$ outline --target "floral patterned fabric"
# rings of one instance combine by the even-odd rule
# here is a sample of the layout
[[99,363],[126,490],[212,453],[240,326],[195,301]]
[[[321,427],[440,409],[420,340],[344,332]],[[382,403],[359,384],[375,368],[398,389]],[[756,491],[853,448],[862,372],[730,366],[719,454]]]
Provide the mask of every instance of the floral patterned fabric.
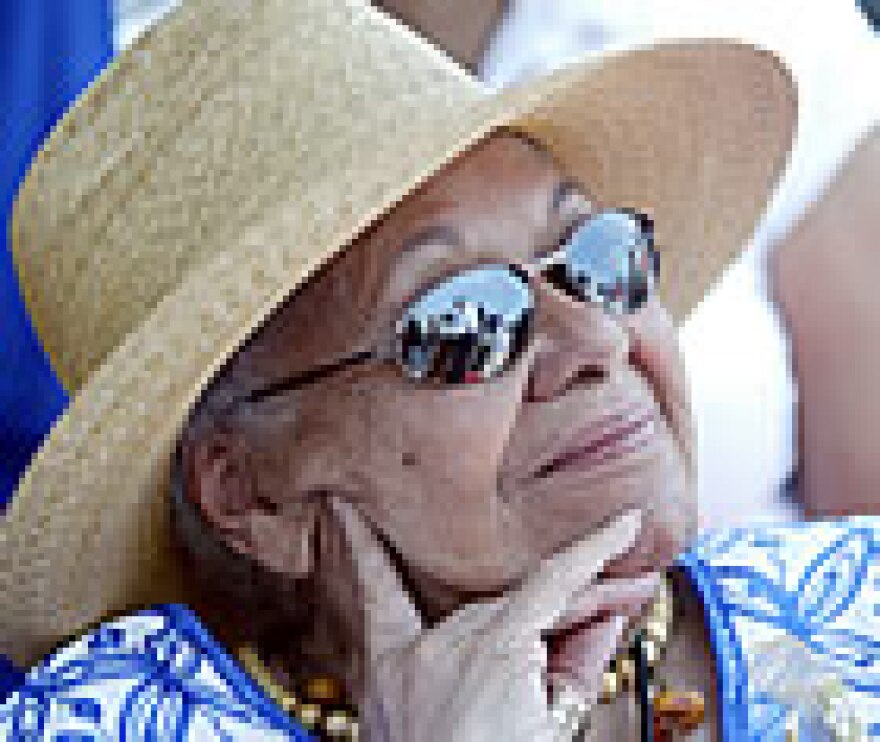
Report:
[[16,742],[114,742],[118,740],[154,742],[219,740],[225,742],[261,740],[290,742],[311,738],[268,698],[209,635],[191,612],[180,606],[162,606],[106,623],[49,656],[28,674],[23,684],[0,706],[0,739]]
[[823,693],[835,686],[841,694],[839,701],[860,719],[862,731],[851,738],[880,739],[880,519],[866,518],[707,532],[679,560],[702,597],[716,659],[722,728],[725,741],[785,740],[785,721],[792,711],[822,713]]
[[[880,519],[856,518],[842,521],[705,532],[678,561],[702,597],[716,661],[724,742],[784,741],[786,721],[793,708],[809,721],[814,710],[835,721],[821,703],[828,688],[836,688],[846,708],[859,718],[862,731],[848,739],[880,738]],[[0,707],[0,739],[21,742],[49,740],[56,742],[168,740],[309,740],[309,736],[269,699],[209,635],[194,614],[182,606],[168,605],[109,621],[61,648],[34,667]],[[831,739],[823,734],[808,739]]]

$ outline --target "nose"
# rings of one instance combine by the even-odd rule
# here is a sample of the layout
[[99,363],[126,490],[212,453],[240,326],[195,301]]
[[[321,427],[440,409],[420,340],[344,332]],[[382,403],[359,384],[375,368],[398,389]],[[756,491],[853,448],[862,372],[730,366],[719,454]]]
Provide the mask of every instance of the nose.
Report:
[[574,298],[540,275],[534,275],[530,282],[533,287],[535,307],[533,339],[535,348],[526,399],[533,401],[549,401],[563,394],[575,385],[595,383],[608,377],[618,365],[625,364],[629,353],[629,335],[622,323],[598,305]]

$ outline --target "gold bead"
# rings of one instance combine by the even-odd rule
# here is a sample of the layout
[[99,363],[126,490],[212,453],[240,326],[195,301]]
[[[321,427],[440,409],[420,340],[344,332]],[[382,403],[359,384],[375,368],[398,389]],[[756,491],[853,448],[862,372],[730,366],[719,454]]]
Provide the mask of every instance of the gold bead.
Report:
[[299,721],[305,726],[309,728],[316,726],[319,722],[321,717],[321,707],[316,704],[305,703],[298,706],[296,710],[296,715]]
[[288,713],[295,713],[298,703],[296,696],[286,694],[281,696],[277,699],[281,707]]
[[617,672],[619,683],[621,687],[626,687],[634,680],[635,674],[635,669],[633,660],[627,656],[619,657],[617,664]]
[[705,700],[701,693],[693,691],[679,691],[667,689],[657,694],[654,699],[654,712],[658,718],[671,720],[679,729],[689,732],[701,725],[705,719]]
[[305,694],[310,701],[328,703],[336,702],[342,696],[340,684],[332,678],[328,677],[318,677],[310,679],[306,684]]
[[608,702],[614,698],[618,690],[618,678],[616,672],[608,670],[604,672],[602,678],[602,693],[601,700],[604,702]]

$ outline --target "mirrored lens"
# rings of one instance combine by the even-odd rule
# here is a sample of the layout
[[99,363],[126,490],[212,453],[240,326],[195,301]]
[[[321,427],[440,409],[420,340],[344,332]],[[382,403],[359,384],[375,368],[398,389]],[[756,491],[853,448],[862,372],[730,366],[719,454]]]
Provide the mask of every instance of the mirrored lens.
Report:
[[646,303],[656,283],[659,272],[659,255],[653,247],[653,224],[648,217],[629,210],[606,210],[596,214],[578,226],[552,259],[547,270],[548,277],[574,297],[584,301],[596,302],[615,312],[633,312]]
[[415,379],[430,379],[445,383],[473,383],[490,378],[508,366],[522,349],[533,309],[531,290],[524,278],[508,266],[484,266],[460,273],[434,286],[408,306],[397,326],[397,355],[407,375]]

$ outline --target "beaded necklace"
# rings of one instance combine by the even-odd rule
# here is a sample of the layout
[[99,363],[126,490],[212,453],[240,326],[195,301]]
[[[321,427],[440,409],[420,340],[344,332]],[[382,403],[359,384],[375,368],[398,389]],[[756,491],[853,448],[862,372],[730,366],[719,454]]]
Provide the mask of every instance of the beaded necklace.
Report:
[[[665,579],[661,589],[651,604],[644,620],[630,643],[616,654],[603,675],[600,703],[606,704],[622,693],[633,690],[638,691],[642,712],[642,740],[669,741],[674,731],[690,732],[704,722],[705,704],[700,693],[670,690],[654,680],[655,669],[668,639],[673,610],[671,588]],[[318,676],[298,683],[290,690],[275,679],[253,645],[245,644],[238,649],[237,656],[246,671],[279,706],[319,740],[343,740],[352,742],[361,736],[355,707],[345,702],[341,683],[333,678]],[[562,688],[554,702],[553,712],[559,721],[565,721],[574,739],[588,723],[588,708],[583,698],[572,688]]]

